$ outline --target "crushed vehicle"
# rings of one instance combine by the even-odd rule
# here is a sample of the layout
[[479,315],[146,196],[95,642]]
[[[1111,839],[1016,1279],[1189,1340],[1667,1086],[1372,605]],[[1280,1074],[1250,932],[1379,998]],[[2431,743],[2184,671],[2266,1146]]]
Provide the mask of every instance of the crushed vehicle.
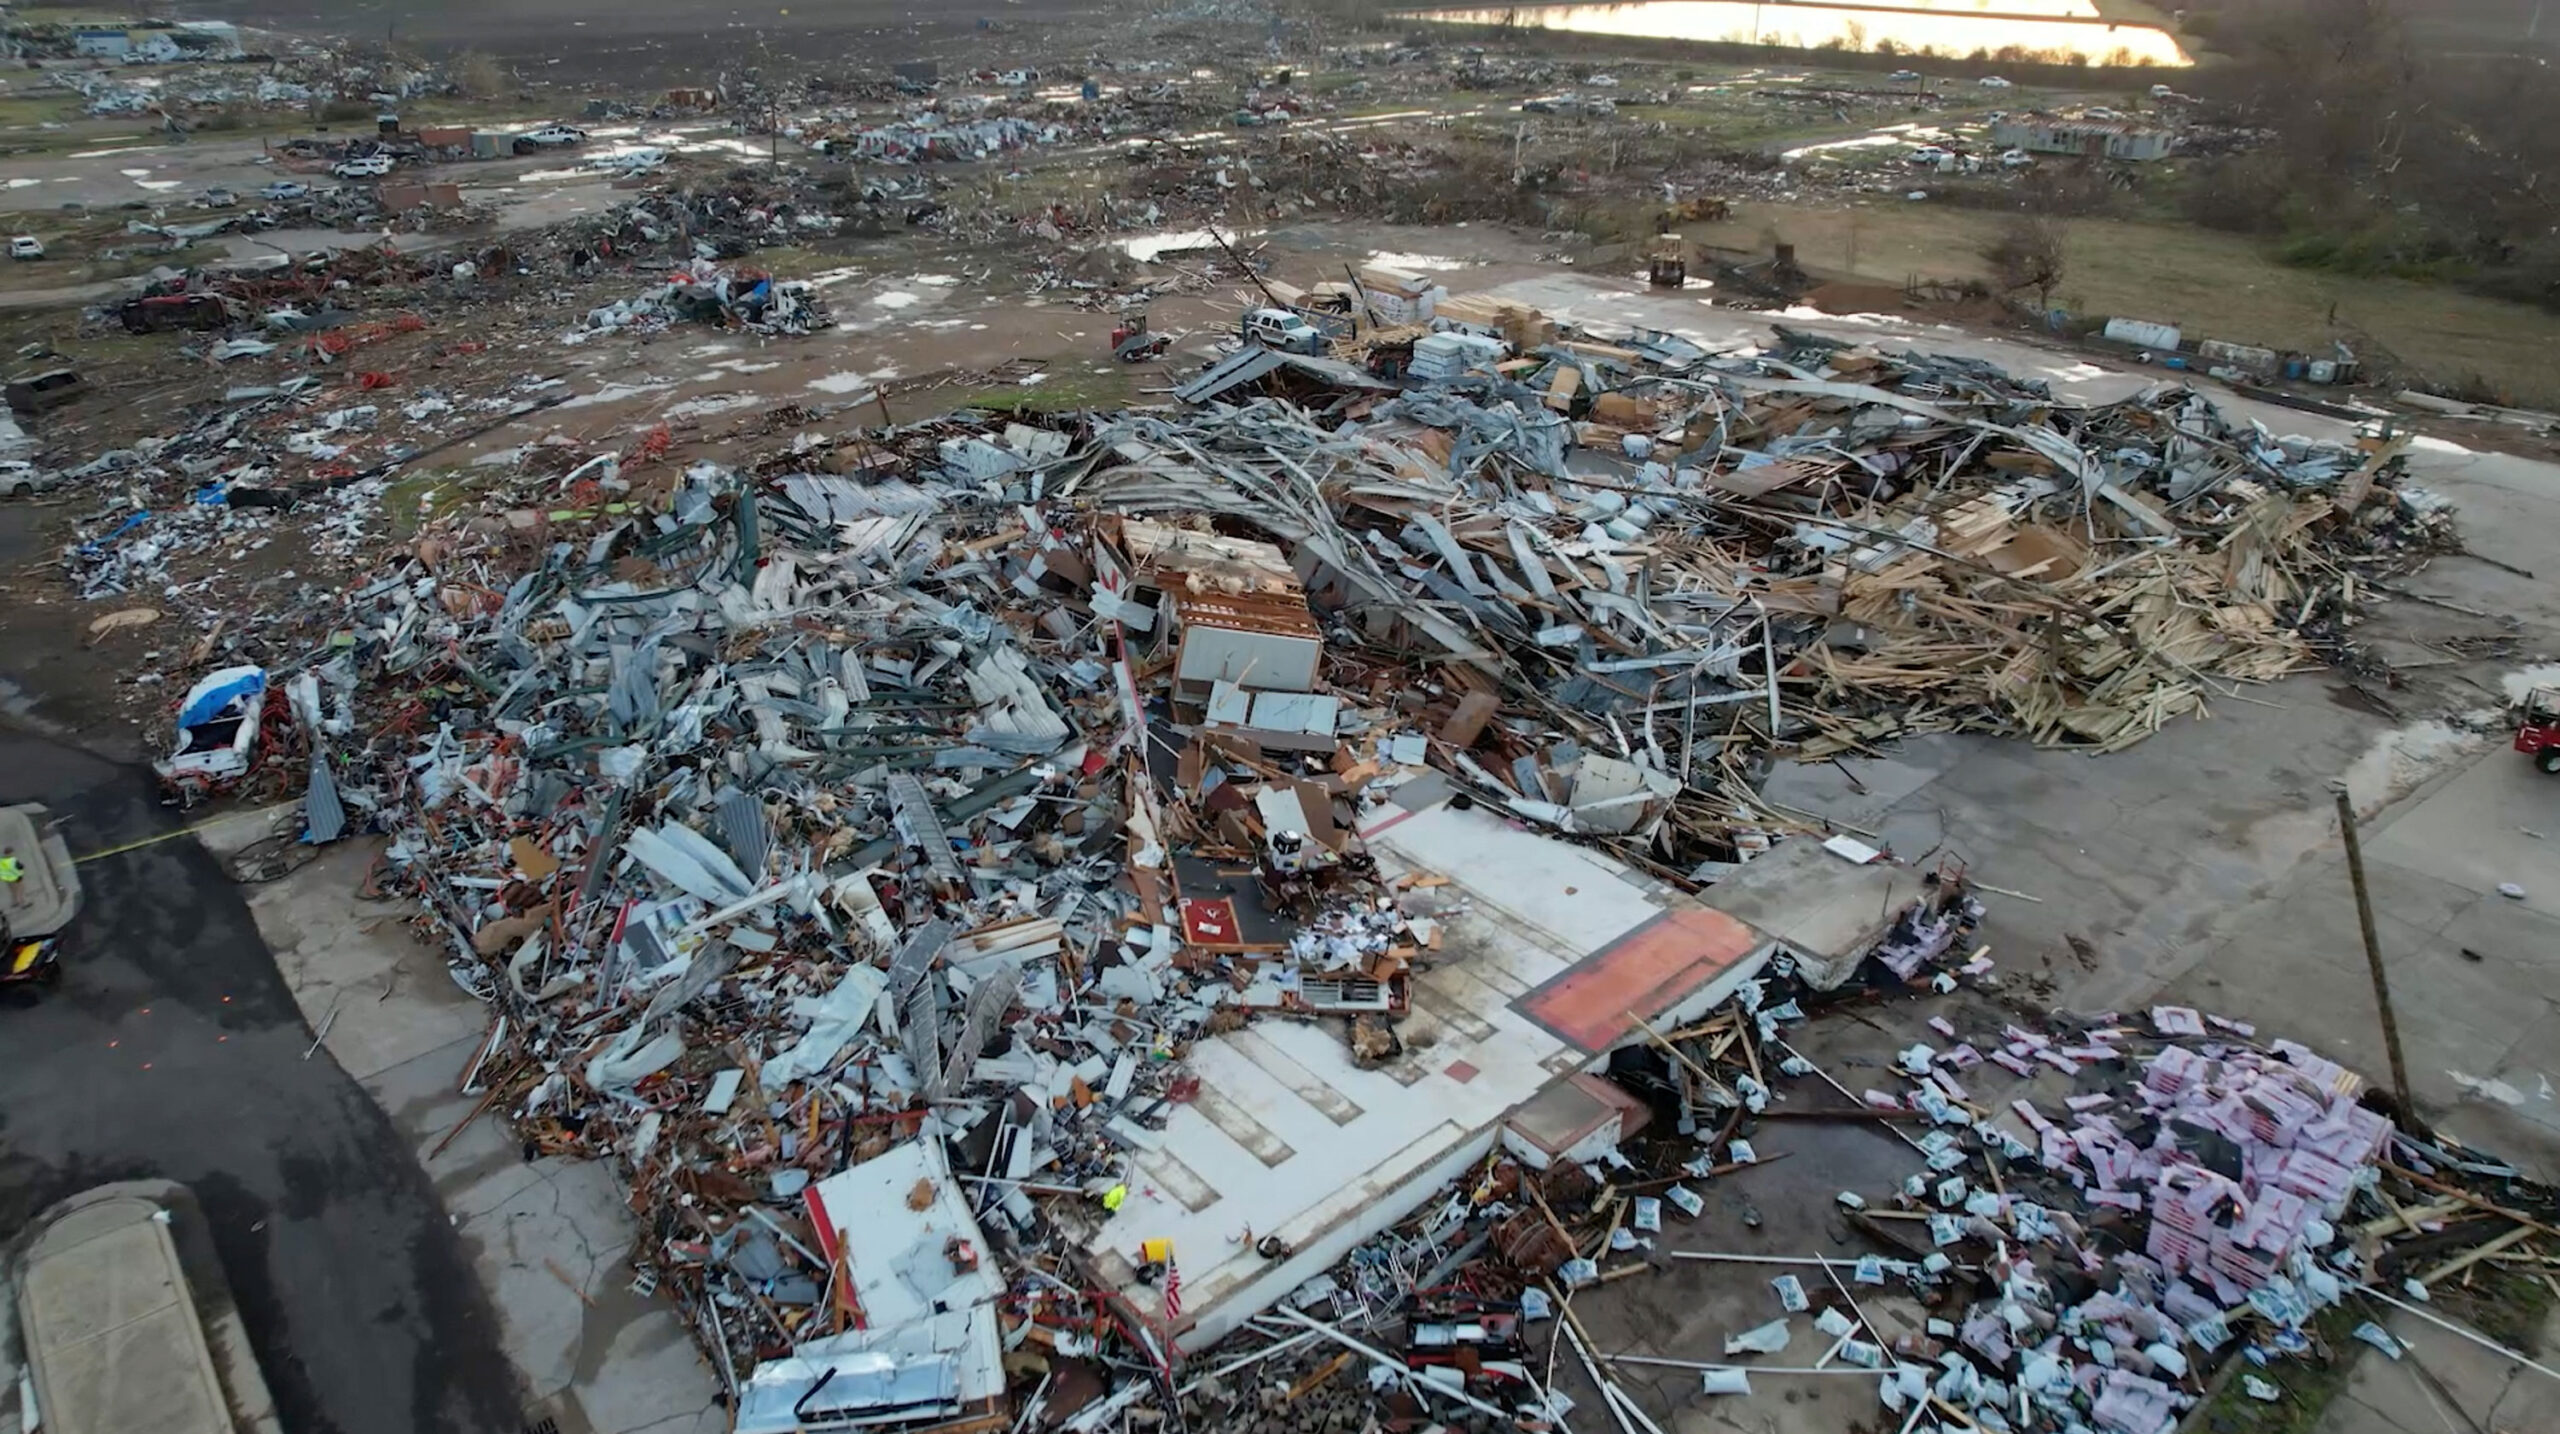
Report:
[[228,790],[253,769],[259,751],[271,691],[265,668],[241,664],[212,672],[194,684],[180,702],[176,718],[177,738],[168,758],[154,764],[165,790],[177,804],[185,807]]
[[20,459],[0,460],[0,496],[26,498],[59,486],[63,480],[59,473],[41,469],[30,461]]
[[241,318],[236,302],[227,296],[209,292],[145,295],[125,302],[117,311],[121,324],[129,333],[142,334],[183,330],[198,331],[224,329]]
[[88,392],[86,381],[75,368],[61,366],[25,374],[8,381],[3,390],[9,409],[22,416],[34,415],[78,401]]

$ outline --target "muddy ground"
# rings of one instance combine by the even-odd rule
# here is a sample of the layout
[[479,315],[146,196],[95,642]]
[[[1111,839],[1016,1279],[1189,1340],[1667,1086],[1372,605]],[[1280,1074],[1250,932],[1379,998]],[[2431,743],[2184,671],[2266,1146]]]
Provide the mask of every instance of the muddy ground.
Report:
[[[770,338],[697,326],[568,340],[589,308],[650,289],[656,269],[606,275],[568,288],[521,281],[485,312],[435,323],[367,350],[366,366],[394,376],[398,387],[376,396],[353,391],[351,373],[329,373],[333,405],[501,390],[527,378],[556,383],[566,401],[443,452],[391,482],[365,526],[378,537],[405,537],[424,515],[473,505],[541,446],[601,452],[665,423],[675,443],[668,462],[738,461],[770,440],[764,414],[793,405],[829,414],[832,428],[915,422],[966,406],[1046,412],[1160,402],[1176,378],[1215,356],[1250,294],[1241,280],[1192,280],[1148,306],[1150,323],[1175,341],[1164,361],[1130,366],[1109,359],[1110,309],[1079,306],[1085,290],[1024,291],[1021,255],[1006,247],[975,250],[907,236],[773,258],[816,276],[837,323],[821,335]],[[100,494],[0,503],[0,649],[22,690],[0,689],[0,706],[122,755],[137,756],[179,694],[162,674],[193,669],[185,654],[209,633],[244,644],[238,661],[289,658],[297,591],[332,591],[358,570],[303,544],[304,524],[242,513],[224,540],[175,568],[169,586],[84,601],[64,583],[63,553],[100,511]],[[1255,237],[1275,276],[1305,285],[1371,261],[1412,264],[1467,284],[1504,282],[1542,272],[1539,235],[1492,225],[1422,227],[1307,221]],[[193,377],[141,358],[167,338],[75,337],[66,320],[7,334],[40,336],[80,358],[102,395],[54,417],[79,427],[82,452],[123,445],[156,432]],[[95,634],[90,626],[108,613],[137,606],[163,614],[147,626]],[[270,381],[295,368],[276,357],[223,369],[232,382]],[[1198,256],[1174,252],[1136,272],[1167,279],[1201,271]],[[480,354],[451,352],[466,340],[487,343]]]

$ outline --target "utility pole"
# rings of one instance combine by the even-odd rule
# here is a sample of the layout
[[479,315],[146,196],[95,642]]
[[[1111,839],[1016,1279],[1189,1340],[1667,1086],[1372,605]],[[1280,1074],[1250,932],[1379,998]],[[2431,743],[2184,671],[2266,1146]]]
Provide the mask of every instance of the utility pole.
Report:
[[2425,1132],[2412,1100],[2398,1029],[2389,992],[2362,860],[2357,820],[2346,785],[2338,781],[2333,786],[2362,941],[2364,946],[2386,1048],[2394,1094],[2404,1128],[2421,1135]]

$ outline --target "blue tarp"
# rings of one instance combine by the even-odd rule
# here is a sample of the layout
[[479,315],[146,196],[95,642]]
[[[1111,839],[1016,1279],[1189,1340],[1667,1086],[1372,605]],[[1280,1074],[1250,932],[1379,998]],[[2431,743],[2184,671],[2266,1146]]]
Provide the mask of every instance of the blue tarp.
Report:
[[178,715],[177,726],[183,730],[221,719],[236,700],[263,697],[267,682],[266,670],[255,667],[235,667],[211,674],[190,691]]

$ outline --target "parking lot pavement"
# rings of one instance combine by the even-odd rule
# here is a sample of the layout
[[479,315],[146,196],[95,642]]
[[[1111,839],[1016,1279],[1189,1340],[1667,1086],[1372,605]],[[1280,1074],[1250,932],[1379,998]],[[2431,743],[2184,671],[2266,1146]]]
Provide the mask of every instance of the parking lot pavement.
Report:
[[10,187],[0,189],[0,211],[21,212],[57,210],[70,203],[101,210],[136,201],[158,204],[185,204],[207,188],[222,187],[246,194],[275,179],[277,171],[260,161],[265,152],[259,141],[179,141],[139,136],[135,141],[113,142],[59,156],[23,156],[9,162]]
[[[2417,1106],[2440,1129],[2552,1179],[2560,1172],[2560,876],[2560,780],[2539,773],[2519,754],[2494,746],[2380,821],[2364,837],[2366,867],[2393,1001]],[[2341,850],[2332,835],[2326,851],[2171,989],[2173,999],[2262,1023],[2323,1051],[2381,1081],[2388,1068]],[[2522,889],[2521,899],[2500,893],[2502,883]]]
[[635,1290],[628,1255],[639,1235],[618,1169],[606,1161],[528,1158],[504,1120],[458,1086],[487,1034],[490,1010],[451,982],[439,951],[413,938],[403,920],[408,902],[351,899],[381,840],[360,838],[339,844],[299,871],[252,892],[249,905],[306,1020],[327,1025],[326,1049],[387,1113],[411,1159],[425,1169],[477,1278],[495,1306],[501,1351],[519,1372],[529,1403],[569,1434],[714,1434],[728,1427],[717,1380],[671,1304]]
[[[67,933],[64,985],[35,1006],[0,1009],[0,1228],[14,1229],[55,1200],[106,1181],[158,1177],[185,1183],[199,1198],[254,1349],[288,1428],[300,1434],[367,1434],[388,1429],[483,1434],[522,1427],[520,1386],[498,1350],[495,1319],[433,1189],[391,1122],[326,1053],[305,1059],[313,1038],[234,886],[205,849],[182,837],[83,864],[86,908]],[[111,765],[72,747],[0,729],[0,802],[43,801],[64,821],[75,852],[96,852],[175,828],[145,771]]]

